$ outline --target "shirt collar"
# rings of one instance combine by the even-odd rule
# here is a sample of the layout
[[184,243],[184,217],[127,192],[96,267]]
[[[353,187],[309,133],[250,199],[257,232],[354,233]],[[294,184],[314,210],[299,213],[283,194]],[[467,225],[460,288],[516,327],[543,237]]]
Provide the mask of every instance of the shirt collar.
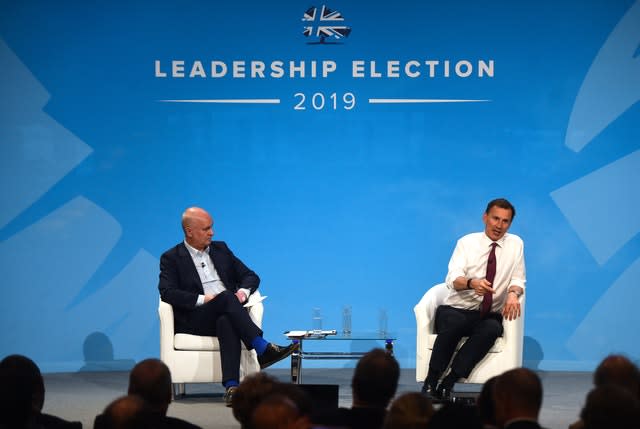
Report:
[[209,252],[210,246],[208,246],[203,250],[205,251],[201,251],[195,248],[188,244],[186,240],[182,241],[184,242],[185,246],[192,257],[192,258],[197,257],[201,257],[205,254],[209,254]]
[[[493,243],[494,243],[493,239],[492,241],[483,231],[482,235],[483,239],[482,237],[483,244],[484,244],[488,247]],[[496,242],[499,247],[503,247],[504,243],[508,236],[508,233],[505,233],[499,240],[495,241]]]

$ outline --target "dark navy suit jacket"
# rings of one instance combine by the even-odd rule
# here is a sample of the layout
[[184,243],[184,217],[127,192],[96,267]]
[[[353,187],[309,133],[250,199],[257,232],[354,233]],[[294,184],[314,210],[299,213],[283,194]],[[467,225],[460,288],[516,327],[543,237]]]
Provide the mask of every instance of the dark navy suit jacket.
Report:
[[[173,306],[175,326],[175,331],[189,333],[189,314],[196,306],[198,295],[205,294],[197,271],[190,254],[183,242],[165,252],[161,257],[160,262],[159,291],[162,300]],[[213,241],[209,247],[209,252],[215,268],[226,289],[233,293],[242,288],[248,289],[253,293],[259,287],[260,278],[237,258],[223,241]]]

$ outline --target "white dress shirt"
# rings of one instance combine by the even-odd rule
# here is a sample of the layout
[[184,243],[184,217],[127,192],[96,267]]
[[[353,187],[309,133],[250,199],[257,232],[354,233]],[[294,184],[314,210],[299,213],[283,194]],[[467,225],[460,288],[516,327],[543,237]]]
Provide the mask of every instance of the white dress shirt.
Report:
[[[467,279],[482,279],[486,277],[487,262],[493,241],[483,232],[467,234],[459,239],[450,260],[446,280],[447,286],[450,290],[449,295],[443,304],[464,309],[478,309],[482,301],[482,296],[477,295],[473,289],[456,291],[453,285],[454,280],[459,277],[463,277]],[[509,286],[518,286],[524,289],[526,280],[524,257],[524,245],[522,239],[516,235],[506,233],[497,243],[496,250],[496,273],[492,287],[495,292],[493,296],[491,311],[496,312],[501,311],[506,301]]]
[[[217,272],[209,254],[209,246],[203,251],[199,251],[188,244],[185,239],[184,243],[193,261],[201,281],[205,294],[217,295],[226,289]],[[198,306],[204,304],[205,295],[199,295],[195,306]],[[247,300],[251,291],[245,288],[239,288],[238,291],[242,291],[245,295]]]
[[[203,287],[205,294],[216,295],[225,290],[225,287],[219,276],[209,255],[209,247],[205,248],[203,252],[189,245],[185,239],[184,243],[194,263]],[[196,306],[204,304],[204,295],[199,295]]]

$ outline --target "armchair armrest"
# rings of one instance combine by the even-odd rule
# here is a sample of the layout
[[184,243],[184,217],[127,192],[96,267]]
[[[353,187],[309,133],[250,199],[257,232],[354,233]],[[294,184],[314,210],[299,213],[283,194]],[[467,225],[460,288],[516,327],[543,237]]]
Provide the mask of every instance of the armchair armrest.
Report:
[[174,346],[174,326],[173,309],[171,305],[161,300],[160,299],[158,310],[160,322],[160,354],[161,360],[166,361],[173,350]]

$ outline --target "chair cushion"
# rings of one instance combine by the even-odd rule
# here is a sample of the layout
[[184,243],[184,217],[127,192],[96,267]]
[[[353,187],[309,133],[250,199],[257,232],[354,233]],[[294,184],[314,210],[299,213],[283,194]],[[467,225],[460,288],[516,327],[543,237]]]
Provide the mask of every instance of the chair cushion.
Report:
[[179,333],[174,335],[174,348],[178,350],[208,351],[219,351],[220,347],[219,346],[218,338],[210,336],[200,336],[182,333]]
[[[498,353],[503,351],[504,347],[504,337],[499,337],[489,351],[489,353]],[[435,340],[437,336],[436,334],[429,334],[427,341],[427,348],[432,351]],[[457,350],[463,345],[467,338],[468,337],[463,337],[459,343],[456,349]]]

